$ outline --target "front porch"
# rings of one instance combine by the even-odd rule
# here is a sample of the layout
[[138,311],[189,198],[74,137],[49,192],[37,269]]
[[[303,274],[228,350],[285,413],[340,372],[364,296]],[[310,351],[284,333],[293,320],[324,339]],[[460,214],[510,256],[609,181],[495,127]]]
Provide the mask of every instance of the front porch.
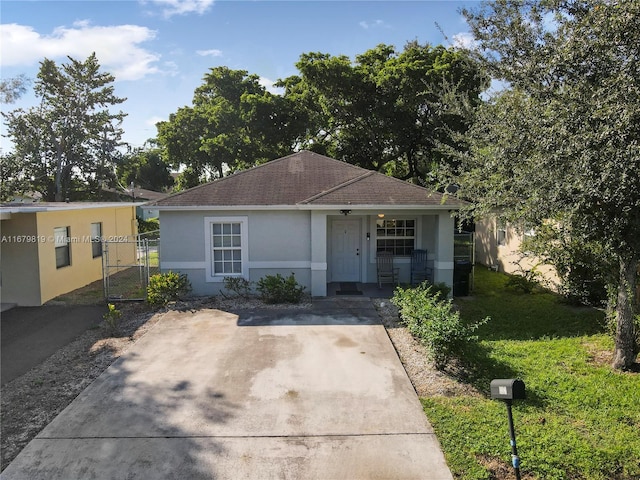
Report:
[[[351,296],[375,298],[391,298],[397,285],[388,284],[384,284],[380,287],[375,283],[345,282],[332,282],[327,284],[327,297],[334,297],[338,296],[347,297]],[[355,293],[356,291],[362,293]]]

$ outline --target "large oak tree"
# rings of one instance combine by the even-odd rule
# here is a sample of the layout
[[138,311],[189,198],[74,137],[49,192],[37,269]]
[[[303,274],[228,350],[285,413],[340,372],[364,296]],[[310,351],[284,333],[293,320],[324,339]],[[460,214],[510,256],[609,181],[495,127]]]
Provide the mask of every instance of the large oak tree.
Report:
[[487,86],[486,78],[472,57],[460,49],[410,42],[399,52],[392,46],[383,44],[356,56],[355,61],[346,56],[336,56],[320,53],[303,54],[297,64],[300,74],[282,81],[287,90],[285,96],[301,100],[310,113],[307,143],[314,150],[326,151],[337,158],[368,169],[377,170],[419,183],[425,180],[443,159],[439,144],[454,142],[452,132],[465,132],[469,126],[468,117],[453,109],[452,99],[462,97],[468,105],[474,106],[480,103],[480,94]]
[[226,173],[231,172],[290,153],[294,147],[295,133],[290,132],[297,127],[290,107],[282,97],[270,93],[260,84],[258,76],[243,70],[233,70],[226,67],[214,67],[204,76],[204,83],[195,90],[192,105],[183,107],[169,117],[168,121],[158,122],[158,143],[165,148],[166,161],[175,168],[186,166],[187,175],[182,178],[181,186],[192,187],[203,178],[208,179],[223,177]]
[[549,224],[556,230],[557,240],[594,246],[602,253],[602,265],[616,265],[617,271],[608,276],[614,296],[616,333],[613,363],[615,368],[629,369],[636,360],[637,351],[635,331],[637,270],[640,259],[640,2],[580,0],[513,1],[501,0],[483,4],[482,8],[463,11],[480,46],[480,53],[494,78],[504,81],[508,87],[479,110],[474,127],[468,137],[470,153],[463,156],[465,173],[459,179],[462,195],[474,199],[475,214],[498,211],[507,219],[529,228],[538,227],[547,232]]

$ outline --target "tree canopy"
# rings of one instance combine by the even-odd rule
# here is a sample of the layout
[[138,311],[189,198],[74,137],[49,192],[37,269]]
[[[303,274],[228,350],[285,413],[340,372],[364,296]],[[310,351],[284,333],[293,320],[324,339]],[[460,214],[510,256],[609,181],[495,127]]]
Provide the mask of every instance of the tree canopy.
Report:
[[165,149],[168,162],[175,168],[185,164],[189,171],[189,177],[197,182],[201,177],[210,178],[222,177],[227,173],[290,153],[294,146],[292,142],[296,135],[290,133],[293,124],[290,107],[285,100],[268,92],[259,82],[259,77],[244,70],[232,70],[226,67],[214,67],[205,75],[203,84],[195,90],[192,106],[183,107],[169,117],[168,121],[158,123],[158,141]]
[[613,365],[618,368],[630,368],[637,355],[634,328],[636,277],[640,252],[640,3],[586,0],[513,1],[501,0],[483,4],[482,9],[463,11],[479,44],[484,63],[494,78],[504,81],[509,86],[480,108],[467,138],[468,153],[461,156],[464,173],[455,180],[461,185],[460,194],[474,200],[473,208],[475,215],[498,211],[506,218],[526,228],[537,227],[545,232],[548,252],[558,243],[578,243],[602,254],[602,265],[614,265],[617,269],[606,276],[615,294],[616,338]]
[[166,121],[158,123],[158,141],[164,146],[168,160],[174,167],[187,166],[180,185],[192,186],[204,178],[213,178],[305,148],[360,166],[418,182],[423,181],[443,158],[438,143],[454,143],[452,132],[467,131],[469,117],[451,109],[453,97],[462,97],[474,107],[480,102],[480,93],[487,87],[487,80],[472,57],[459,49],[429,46],[411,42],[400,52],[387,45],[380,45],[356,57],[354,62],[347,57],[316,53],[302,54],[296,66],[301,73],[279,81],[276,85],[284,89],[284,95],[271,94],[260,85],[258,77],[245,71],[219,67],[212,68],[194,94],[193,105],[181,108]]
[[99,191],[102,183],[114,180],[113,161],[119,154],[117,149],[122,135],[121,124],[125,114],[121,112],[113,113],[108,108],[126,101],[114,95],[113,75],[101,72],[97,57],[93,54],[82,62],[69,57],[69,62],[60,66],[50,59],[42,60],[35,85],[35,93],[40,99],[40,104],[27,110],[18,109],[3,115],[7,126],[7,130],[14,143],[14,150],[10,156],[3,157],[3,169],[8,168],[3,174],[4,183],[2,192],[14,192],[26,186],[32,190],[41,193],[45,201],[60,201],[90,197]]
[[132,183],[137,187],[149,190],[161,192],[170,188],[174,185],[174,181],[171,172],[170,166],[164,161],[161,148],[156,145],[145,145],[145,147],[137,149],[129,153],[123,155],[117,161],[116,173],[118,180],[124,189]]
[[0,103],[7,104],[13,103],[25,93],[26,93],[28,85],[30,84],[30,79],[23,74],[12,78],[0,79]]
[[410,42],[399,52],[392,46],[382,44],[357,56],[354,63],[347,57],[316,53],[303,54],[297,64],[300,74],[281,82],[286,88],[285,97],[308,100],[302,103],[311,111],[307,116],[313,126],[307,133],[312,135],[305,140],[313,150],[318,142],[319,148],[342,160],[369,169],[380,171],[417,182],[423,181],[443,159],[439,143],[452,143],[452,132],[464,132],[468,127],[468,118],[453,110],[451,100],[460,96],[473,105],[480,103],[480,94],[487,86],[487,80],[477,63],[466,53],[458,49],[426,45]]

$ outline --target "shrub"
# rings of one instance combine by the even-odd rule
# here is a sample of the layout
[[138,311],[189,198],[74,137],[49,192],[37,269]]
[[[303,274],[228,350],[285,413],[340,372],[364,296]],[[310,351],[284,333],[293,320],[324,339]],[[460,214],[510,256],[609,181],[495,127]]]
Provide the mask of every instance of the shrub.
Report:
[[261,299],[266,303],[270,304],[283,303],[299,303],[304,293],[305,287],[298,284],[293,273],[289,277],[285,278],[278,274],[274,276],[268,275],[260,279],[257,284],[257,289],[260,294]]
[[517,261],[512,262],[517,268],[514,274],[510,275],[504,287],[526,294],[531,294],[535,289],[543,288],[543,284],[546,283],[543,275],[539,272],[538,267],[540,264],[535,265],[529,269],[522,267],[522,261],[527,257],[521,254],[521,258]]
[[447,363],[452,357],[461,356],[470,343],[477,341],[477,337],[472,334],[478,327],[489,321],[489,316],[479,322],[469,325],[462,322],[458,311],[454,310],[451,300],[443,299],[441,293],[426,282],[417,287],[404,289],[399,287],[395,291],[391,302],[398,307],[401,319],[412,335],[420,340],[428,349],[436,368],[443,369]]
[[[155,218],[151,218],[147,220],[142,219],[141,217],[137,217],[138,229],[139,234],[148,234],[144,237],[149,238],[159,238],[159,219]],[[153,235],[148,235],[150,232]]]
[[150,277],[147,289],[147,302],[152,305],[158,305],[162,306],[166,305],[171,301],[177,300],[191,291],[191,285],[186,274],[180,274],[172,272],[157,274]]
[[434,284],[429,284],[428,281],[423,282],[425,288],[429,286],[431,287],[431,291],[434,296],[438,294],[440,299],[447,299],[452,290],[450,286],[443,282],[439,282]]
[[115,334],[119,332],[120,319],[122,315],[121,311],[117,309],[115,305],[109,302],[108,306],[108,310],[103,316],[107,329],[110,334]]
[[233,293],[237,296],[244,298],[251,296],[252,291],[252,282],[248,280],[241,277],[224,277],[223,282],[225,289]]

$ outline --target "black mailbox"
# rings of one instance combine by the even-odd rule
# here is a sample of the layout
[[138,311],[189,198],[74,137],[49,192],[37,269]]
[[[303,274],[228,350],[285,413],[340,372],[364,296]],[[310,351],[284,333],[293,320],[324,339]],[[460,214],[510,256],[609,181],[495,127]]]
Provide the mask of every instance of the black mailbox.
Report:
[[525,399],[525,385],[523,381],[518,379],[493,379],[490,384],[491,399],[514,400]]

